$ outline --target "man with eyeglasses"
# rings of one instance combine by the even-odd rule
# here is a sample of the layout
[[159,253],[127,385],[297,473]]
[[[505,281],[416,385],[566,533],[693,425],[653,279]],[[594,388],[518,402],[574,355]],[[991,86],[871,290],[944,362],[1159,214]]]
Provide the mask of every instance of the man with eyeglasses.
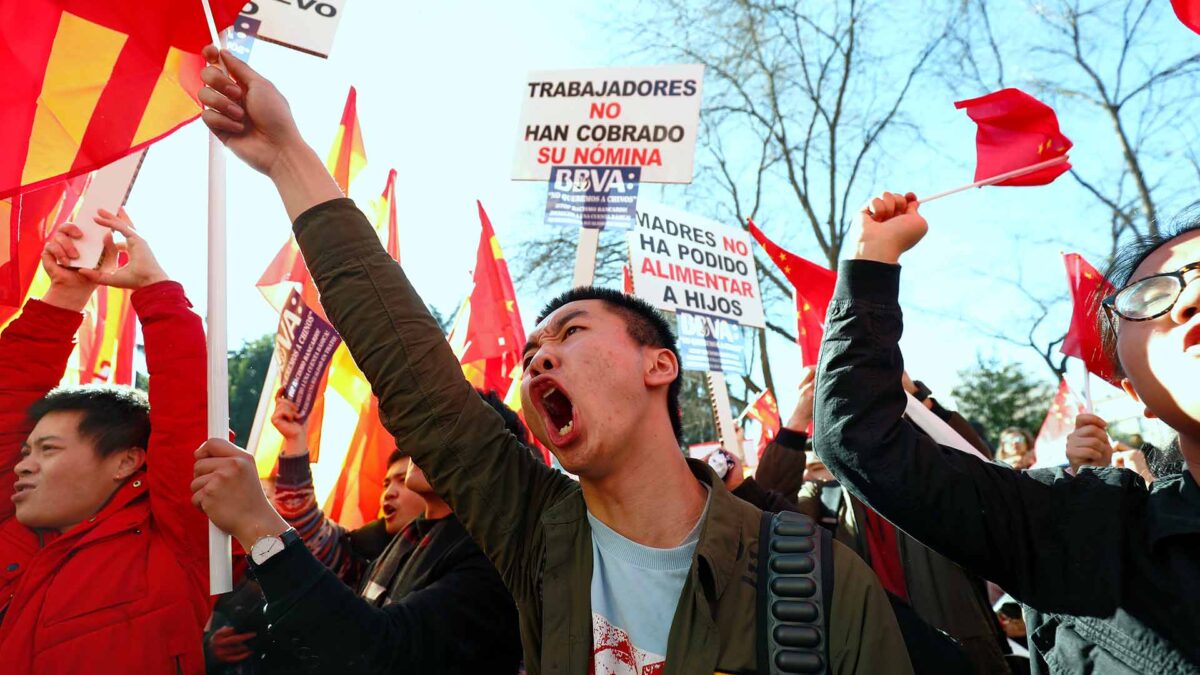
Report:
[[968,570],[1000,585],[1024,605],[1033,673],[1200,673],[1200,307],[1200,223],[1126,246],[1109,277],[1120,290],[1104,302],[1107,316],[1102,318],[1106,349],[1128,395],[1175,430],[1188,470],[1147,483],[1136,471],[1114,467],[1084,467],[1074,474],[1061,468],[1020,471],[943,446],[920,434],[903,417],[907,399],[899,383],[904,365],[898,344],[903,324],[898,299],[901,254],[916,245],[928,229],[913,195],[883,194],[862,217],[862,230],[853,259],[842,262],[828,316],[817,381],[814,447],[827,466],[846,488],[906,533]]

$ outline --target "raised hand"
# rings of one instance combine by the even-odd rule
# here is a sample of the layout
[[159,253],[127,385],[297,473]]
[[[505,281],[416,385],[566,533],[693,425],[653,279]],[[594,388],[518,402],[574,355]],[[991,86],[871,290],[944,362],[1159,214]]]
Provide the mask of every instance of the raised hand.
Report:
[[1075,430],[1067,437],[1066,455],[1072,470],[1076,471],[1083,466],[1103,467],[1111,465],[1114,450],[1106,432],[1107,423],[1104,419],[1092,414],[1083,413],[1077,416],[1075,422]]
[[928,224],[918,211],[919,202],[913,193],[902,194],[886,192],[871,201],[868,207],[863,209],[861,216],[861,229],[853,258],[879,261],[891,264],[898,264],[899,257],[921,240],[928,230]]
[[303,455],[307,450],[306,444],[307,428],[306,422],[299,417],[299,411],[295,403],[286,398],[282,389],[276,395],[274,412],[271,418],[272,423],[284,439],[282,454],[288,456]]
[[[95,284],[136,290],[168,279],[145,240],[137,233],[123,208],[116,214],[100,209],[95,219],[96,223],[122,234],[126,241],[113,247],[115,250],[111,256],[107,246],[103,258],[113,258],[115,264],[116,252],[123,251],[128,255],[128,263],[119,267],[103,267],[99,270],[79,270],[79,274]],[[107,239],[111,241],[111,233]]]
[[[79,255],[74,242],[84,236],[82,230],[72,222],[62,226],[49,237],[42,254],[42,264],[51,281],[51,286],[41,300],[54,306],[73,311],[81,311],[87,304],[97,284],[80,270],[69,266],[72,260],[77,259]],[[105,236],[104,251],[100,263],[101,270],[111,270],[115,264],[116,251],[110,234]]]
[[787,422],[784,426],[790,430],[805,432],[812,421],[815,389],[815,382],[816,366],[805,367],[805,372],[799,385],[799,398],[796,406]]
[[194,479],[191,484],[192,503],[203,510],[210,520],[221,529],[235,537],[248,552],[259,537],[282,534],[288,526],[271,505],[262,489],[254,459],[250,454],[222,439],[209,439],[195,452]]
[[[228,51],[220,51],[211,45],[204,48],[203,55],[209,64],[200,75],[206,87],[199,92],[199,99],[206,108],[202,114],[203,120],[216,136],[240,158],[256,170],[268,175],[272,174],[285,149],[296,145],[305,147],[286,99],[272,83]],[[218,57],[228,72],[217,67]]]

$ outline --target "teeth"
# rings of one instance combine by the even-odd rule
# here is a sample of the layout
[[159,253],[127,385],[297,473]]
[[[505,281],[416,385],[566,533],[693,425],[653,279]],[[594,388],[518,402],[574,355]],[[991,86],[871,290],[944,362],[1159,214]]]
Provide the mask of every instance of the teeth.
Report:
[[543,401],[548,398],[557,392],[556,387],[551,387],[542,394]]
[[573,427],[573,420],[561,427],[559,431],[560,435],[564,436],[568,434],[572,431]]

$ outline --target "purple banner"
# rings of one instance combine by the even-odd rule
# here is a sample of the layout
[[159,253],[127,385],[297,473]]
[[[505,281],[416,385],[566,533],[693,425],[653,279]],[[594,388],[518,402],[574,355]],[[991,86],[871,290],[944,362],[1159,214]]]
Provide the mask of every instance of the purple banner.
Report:
[[318,393],[317,389],[336,349],[341,343],[341,338],[332,326],[304,303],[298,291],[294,289],[289,296],[281,313],[276,336],[276,357],[280,359],[281,369],[281,381],[285,397],[296,404],[301,419],[307,419]]

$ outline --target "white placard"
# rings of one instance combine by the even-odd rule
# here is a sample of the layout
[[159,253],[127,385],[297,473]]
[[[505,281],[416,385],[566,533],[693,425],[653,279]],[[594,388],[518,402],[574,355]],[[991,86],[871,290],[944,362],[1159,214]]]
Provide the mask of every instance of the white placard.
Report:
[[257,32],[257,38],[328,59],[339,22],[347,0],[254,0],[246,3],[240,15],[256,19],[261,22]]
[[764,328],[764,316],[752,248],[746,231],[662,205],[640,202],[637,211],[637,224],[629,234],[630,256],[636,294],[660,309],[673,312],[677,309],[723,318],[747,326]]
[[513,179],[549,181],[551,166],[590,166],[641,167],[641,183],[691,183],[696,139],[698,128],[704,66],[691,64],[530,72],[524,87]]
[[93,173],[73,222],[80,228],[84,236],[74,242],[79,255],[72,263],[73,267],[84,269],[95,269],[99,264],[105,237],[111,230],[94,222],[100,208],[115,214],[124,204],[146,151],[143,150],[126,156],[99,169]]

